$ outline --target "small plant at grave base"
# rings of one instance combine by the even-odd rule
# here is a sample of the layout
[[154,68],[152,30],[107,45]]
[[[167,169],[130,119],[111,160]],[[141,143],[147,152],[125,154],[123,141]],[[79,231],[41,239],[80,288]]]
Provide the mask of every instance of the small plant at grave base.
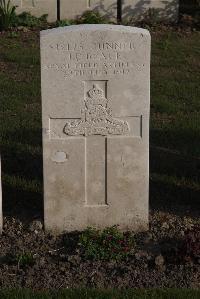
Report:
[[22,13],[16,16],[16,18],[15,25],[17,26],[34,27],[46,27],[47,25],[47,20],[48,14],[45,14],[40,17],[36,17],[32,15],[28,12],[22,12]]
[[102,24],[107,23],[107,21],[106,17],[101,15],[98,11],[87,11],[83,13],[81,17],[77,19],[77,24],[82,24],[80,23],[87,24]]
[[181,259],[186,262],[196,263],[200,263],[200,225],[196,225],[191,229],[186,231],[184,236],[183,241],[179,249],[178,253]]
[[16,11],[16,6],[11,5],[11,4],[10,0],[6,1],[7,0],[0,0],[0,30],[7,30],[11,28],[14,24],[16,16],[15,9]]
[[72,20],[62,19],[64,20],[59,20],[56,22],[56,26],[58,27],[62,27],[69,26],[74,24],[76,23]]
[[33,254],[29,252],[24,252],[22,253],[17,255],[16,260],[18,264],[18,268],[22,267],[29,266],[33,265],[35,261],[34,260]]
[[121,260],[125,258],[131,254],[134,250],[134,246],[135,244],[133,236],[129,232],[123,233],[118,230],[117,226],[116,226],[106,228],[102,231],[90,227],[85,230],[81,235],[79,241],[79,245],[83,254],[85,258],[100,260]]

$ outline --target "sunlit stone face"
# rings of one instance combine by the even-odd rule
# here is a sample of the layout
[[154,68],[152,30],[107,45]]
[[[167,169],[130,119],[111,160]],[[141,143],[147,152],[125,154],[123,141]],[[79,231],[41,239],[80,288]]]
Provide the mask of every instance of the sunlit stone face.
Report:
[[149,98],[150,36],[147,30],[130,27],[106,25],[81,25],[43,31],[41,35],[41,63],[42,85],[44,184],[45,227],[55,232],[81,230],[89,226],[101,228],[108,226],[117,225],[124,230],[130,229],[136,231],[148,229],[148,149],[149,127]]

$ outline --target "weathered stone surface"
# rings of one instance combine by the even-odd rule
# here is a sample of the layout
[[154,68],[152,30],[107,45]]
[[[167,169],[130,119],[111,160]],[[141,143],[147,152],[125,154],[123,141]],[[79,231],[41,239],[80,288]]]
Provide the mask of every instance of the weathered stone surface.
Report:
[[95,226],[99,228],[118,224],[121,229],[142,230],[147,229],[148,225],[148,159],[149,133],[150,61],[150,36],[147,30],[137,28],[111,25],[79,25],[41,31],[41,64],[42,86],[43,137],[45,228],[56,232],[77,230],[81,230],[89,226]]
[[88,10],[90,5],[89,0],[75,1],[71,1],[69,2],[64,0],[60,0],[60,15],[61,19],[73,19],[80,15],[85,11]]
[[28,12],[29,12],[33,15],[39,17],[44,14],[48,14],[48,21],[51,22],[56,21],[57,17],[57,0],[11,0],[11,4],[17,6],[16,11],[19,14],[25,11]]
[[123,3],[123,11],[122,9],[123,17],[122,15],[123,20],[132,19],[132,21],[138,20],[141,19],[151,19],[151,21],[161,20],[172,21],[177,21],[178,19],[179,5],[179,0],[155,0],[151,1],[147,0],[124,0]]
[[90,10],[94,10],[98,11],[103,15],[107,17],[112,20],[116,20],[117,12],[117,2],[114,0],[92,0],[72,1],[71,2],[64,0],[60,0],[60,5],[61,19],[72,19],[76,18],[84,13],[85,11]]
[[[179,0],[155,0],[151,1],[147,0],[122,0],[122,19],[125,20],[131,19],[133,21],[139,20],[147,17],[149,9],[151,9],[151,14],[149,14],[153,20],[158,19],[174,21],[178,21]],[[111,20],[117,20],[117,0],[94,0],[72,1],[60,0],[61,19],[70,18],[75,18],[80,15],[87,10],[94,10],[98,11],[103,15],[107,17]]]
[[2,206],[2,190],[1,175],[1,156],[0,158],[0,235],[2,232],[3,221]]

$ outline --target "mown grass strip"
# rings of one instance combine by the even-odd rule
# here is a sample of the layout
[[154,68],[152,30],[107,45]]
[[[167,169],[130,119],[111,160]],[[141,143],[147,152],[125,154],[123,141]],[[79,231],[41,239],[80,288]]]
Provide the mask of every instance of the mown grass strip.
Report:
[[143,290],[128,290],[124,291],[114,290],[109,290],[87,289],[65,289],[57,291],[34,291],[23,289],[18,290],[4,290],[0,291],[0,298],[3,299],[200,299],[200,290],[182,289],[173,289]]

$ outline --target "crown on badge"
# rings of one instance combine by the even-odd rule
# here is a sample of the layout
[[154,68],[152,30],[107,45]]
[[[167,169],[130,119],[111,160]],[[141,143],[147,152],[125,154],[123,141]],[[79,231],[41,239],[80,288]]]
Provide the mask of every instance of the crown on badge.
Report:
[[94,84],[92,89],[89,90],[88,93],[91,98],[103,98],[103,90],[98,87],[98,86]]

